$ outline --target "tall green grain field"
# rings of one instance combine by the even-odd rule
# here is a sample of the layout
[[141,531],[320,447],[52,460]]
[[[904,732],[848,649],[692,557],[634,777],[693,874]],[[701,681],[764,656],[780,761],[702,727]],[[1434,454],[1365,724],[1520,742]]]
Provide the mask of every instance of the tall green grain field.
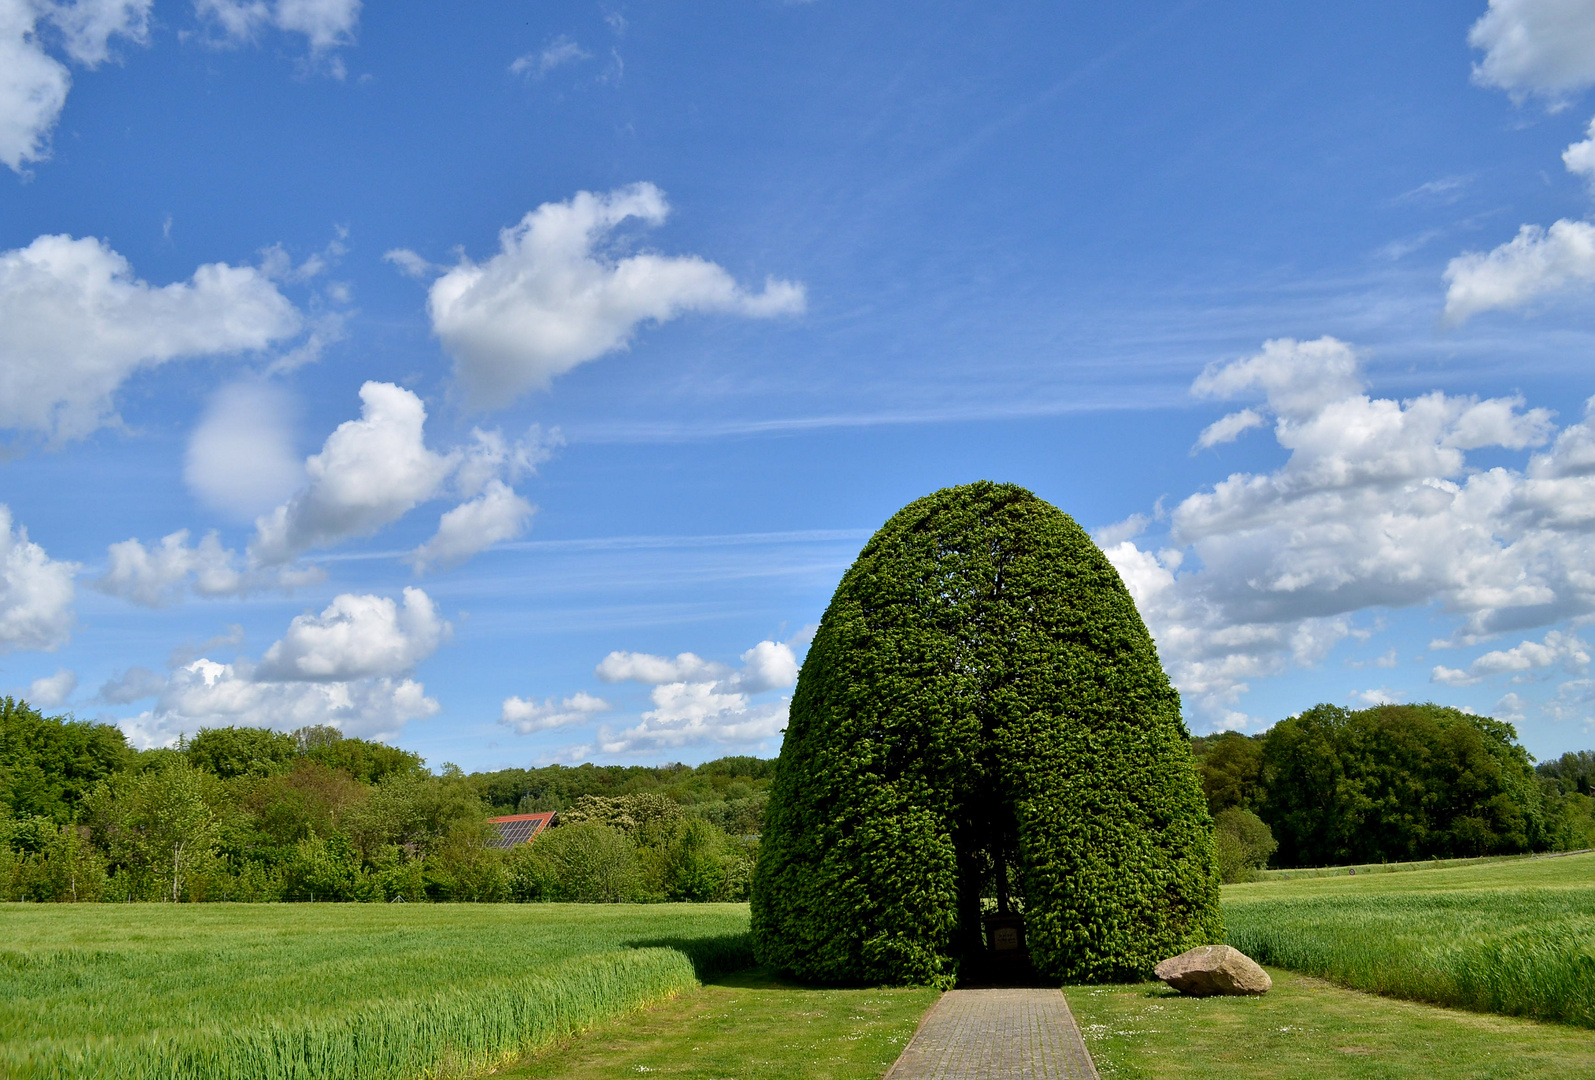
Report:
[[0,1078],[22,1080],[90,1077],[135,1080],[311,1080],[406,1080],[482,1068],[522,1055],[590,1025],[693,987],[700,973],[748,963],[744,905],[215,905],[0,905]]
[[1279,875],[1266,882],[1224,887],[1224,910],[1228,942],[1261,962],[1333,980],[1355,989],[1448,1006],[1595,1027],[1595,853],[1408,872],[1289,879]]

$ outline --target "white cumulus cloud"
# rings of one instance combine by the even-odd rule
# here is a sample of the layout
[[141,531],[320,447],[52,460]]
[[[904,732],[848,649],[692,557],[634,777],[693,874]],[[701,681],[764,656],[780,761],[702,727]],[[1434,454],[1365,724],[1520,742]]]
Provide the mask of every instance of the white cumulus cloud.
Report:
[[210,506],[238,520],[247,521],[287,499],[304,481],[303,465],[292,447],[291,401],[285,391],[271,384],[251,382],[225,386],[212,397],[203,418],[191,436],[185,457],[184,478],[190,488]]
[[1254,428],[1263,426],[1267,423],[1262,416],[1252,409],[1244,409],[1225,416],[1207,427],[1200,433],[1192,451],[1211,448],[1214,446],[1235,441],[1243,433]]
[[316,723],[332,726],[354,737],[387,739],[399,734],[408,722],[434,716],[441,707],[409,673],[447,639],[451,630],[424,591],[407,587],[401,605],[384,596],[340,594],[320,613],[297,616],[258,664],[244,657],[229,665],[203,656],[190,662],[184,656],[164,682],[137,668],[101,688],[102,700],[125,702],[157,693],[155,706],[120,725],[137,746],[167,745],[179,735],[205,727],[252,726],[291,730]]
[[146,747],[168,745],[181,736],[207,727],[240,726],[268,727],[288,731],[319,724],[335,727],[350,737],[385,739],[397,736],[408,722],[427,718],[439,712],[439,703],[426,695],[424,686],[412,679],[384,677],[332,682],[270,681],[256,679],[247,664],[223,664],[202,657],[174,671],[164,686],[155,707],[119,724],[135,745]]
[[786,643],[764,640],[742,654],[743,668],[733,678],[736,689],[750,693],[757,693],[768,690],[790,688],[795,684],[799,670],[799,664],[790,645]]
[[0,504],[0,652],[27,650],[53,650],[67,642],[73,625],[74,577],[79,569],[78,564],[51,559],[43,547],[30,540],[24,526],[15,525],[8,505]]
[[244,558],[223,546],[214,530],[192,546],[187,529],[174,532],[155,544],[132,539],[109,546],[107,572],[94,583],[101,590],[150,607],[178,602],[188,590],[205,597],[234,596],[264,589],[289,589],[323,580],[324,570],[293,562],[304,551],[375,533],[423,503],[450,495],[464,501],[443,515],[436,535],[409,556],[417,571],[432,563],[454,564],[492,544],[522,535],[535,508],[508,486],[549,457],[561,436],[533,426],[522,439],[510,441],[500,432],[474,429],[470,444],[441,453],[427,447],[424,437],[426,409],[416,394],[391,384],[368,381],[361,389],[362,417],[341,424],[301,466],[288,454],[284,399],[272,388],[243,383],[219,393],[191,443],[187,473],[190,483],[215,503],[239,512],[299,479],[304,485],[288,499],[255,519],[255,531]]
[[1526,640],[1509,649],[1488,652],[1478,657],[1464,670],[1437,665],[1431,675],[1432,681],[1453,686],[1471,685],[1493,675],[1512,674],[1521,677],[1530,672],[1557,667],[1578,675],[1586,671],[1591,659],[1587,645],[1574,633],[1551,630],[1538,642]]
[[[760,318],[801,312],[805,305],[804,289],[799,285],[770,278],[758,293],[746,291],[721,266],[700,257],[640,253],[618,258],[603,247],[608,237],[629,218],[653,226],[663,222],[669,210],[662,192],[652,184],[640,183],[604,194],[581,192],[567,202],[545,203],[500,234],[500,252],[480,264],[464,258],[432,283],[427,303],[433,329],[454,361],[457,377],[474,406],[499,407],[582,363],[627,346],[641,324],[667,322],[691,311],[722,312]],[[395,262],[412,269],[416,259],[395,255]]]
[[215,530],[207,533],[198,544],[189,544],[189,531],[184,528],[148,545],[134,538],[108,545],[106,573],[90,583],[95,589],[142,606],[157,607],[178,603],[188,591],[207,598],[238,596],[267,589],[289,590],[324,580],[326,571],[318,567],[290,566],[261,567],[248,565],[234,550],[223,547]]
[[134,373],[179,358],[259,350],[298,332],[301,321],[297,310],[258,269],[217,263],[200,266],[189,281],[157,287],[137,278],[127,260],[95,238],[40,236],[27,247],[0,252],[0,403],[0,427],[38,432],[59,440],[85,436],[112,417],[114,392]]
[[1583,177],[1589,182],[1595,185],[1595,120],[1591,120],[1585,139],[1569,145],[1562,155],[1563,164],[1569,172]]
[[650,695],[654,708],[643,713],[638,724],[619,731],[601,730],[597,746],[606,754],[628,754],[673,749],[689,745],[712,743],[734,746],[750,746],[775,737],[786,726],[789,701],[759,705],[750,704],[746,693],[725,691],[714,682],[678,683],[655,686]]
[[524,533],[534,512],[534,507],[500,480],[492,479],[477,497],[459,505],[443,514],[436,534],[409,555],[409,562],[418,571],[431,564],[454,565],[497,543],[517,538]]
[[344,422],[328,437],[320,453],[305,460],[308,485],[287,502],[257,520],[255,537],[250,545],[250,558],[263,565],[281,565],[309,548],[333,544],[350,537],[369,535],[392,523],[419,504],[437,496],[457,464],[456,457],[433,453],[424,443],[425,406],[414,393],[392,384],[370,381],[361,387],[362,418]]
[[1546,229],[1536,225],[1523,225],[1515,238],[1487,253],[1467,252],[1450,260],[1443,276],[1447,284],[1445,314],[1449,321],[1459,322],[1486,310],[1518,308],[1533,300],[1581,286],[1595,285],[1595,226],[1587,222],[1562,219]]
[[249,551],[251,565],[270,567],[284,564],[310,548],[330,546],[353,537],[372,535],[427,501],[451,495],[464,501],[442,515],[436,535],[409,555],[408,560],[418,572],[433,563],[456,564],[491,545],[523,535],[535,508],[509,486],[521,477],[534,472],[562,441],[557,431],[546,433],[534,425],[522,439],[511,442],[501,432],[473,429],[471,443],[441,453],[430,449],[425,442],[426,407],[413,392],[391,384],[371,381],[361,386],[362,418],[343,423],[327,438],[321,451],[306,460],[301,473],[309,480],[292,498],[258,518]]
[[1554,107],[1565,102],[1570,95],[1595,84],[1595,4],[1589,0],[1490,0],[1487,12],[1474,23],[1469,34],[1469,43],[1486,54],[1473,70],[1477,82],[1509,91],[1516,99],[1532,94],[1546,97]]
[[36,34],[37,12],[30,0],[0,0],[0,161],[19,173],[26,164],[48,157],[48,137],[65,105],[71,79],[68,67],[46,53]]
[[407,673],[433,653],[451,633],[451,625],[439,617],[430,596],[418,588],[404,588],[402,607],[391,598],[374,595],[339,594],[319,615],[305,614],[294,618],[284,636],[268,648],[253,676],[262,681],[342,681]]
[[[1595,457],[1595,413],[1556,433],[1549,414],[1516,398],[1479,399],[1432,393],[1399,402],[1366,394],[1349,345],[1325,338],[1315,342],[1271,342],[1258,356],[1214,367],[1196,382],[1198,392],[1262,395],[1286,461],[1270,473],[1237,473],[1182,500],[1169,514],[1167,535],[1159,541],[1122,540],[1105,548],[1135,598],[1177,686],[1213,723],[1237,722],[1233,708],[1251,681],[1319,661],[1354,629],[1353,616],[1371,609],[1432,605],[1454,618],[1460,643],[1595,612]],[[1467,452],[1484,448],[1531,451],[1525,468],[1471,468]]]
[[515,729],[519,734],[529,734],[588,721],[597,714],[611,710],[613,706],[602,699],[584,692],[579,692],[562,700],[547,698],[542,703],[513,696],[502,702],[500,722]]
[[691,652],[683,652],[672,658],[643,653],[615,651],[607,655],[594,670],[599,679],[609,683],[632,681],[648,684],[659,684],[689,680],[713,680],[729,675],[729,669],[724,665],[706,660]]
[[799,665],[791,643],[764,640],[741,654],[742,667],[737,670],[686,651],[671,657],[620,651],[609,653],[595,671],[605,682],[633,681],[652,686],[650,697],[653,708],[642,713],[634,725],[623,729],[601,728],[596,745],[604,754],[642,753],[704,743],[749,747],[762,743],[780,732],[786,722],[789,701],[757,703],[751,697],[768,691],[789,688],[796,682]]
[[78,677],[72,670],[63,668],[52,675],[33,680],[27,692],[26,700],[34,707],[43,708],[53,708],[62,704],[72,695],[78,684]]
[[53,24],[68,57],[90,69],[110,58],[110,40],[118,35],[138,44],[146,41],[151,0],[76,0],[72,4],[37,0],[0,0],[0,161],[18,173],[28,164],[49,157],[49,137],[64,107],[72,79],[68,67],[47,52],[40,36],[41,23]]

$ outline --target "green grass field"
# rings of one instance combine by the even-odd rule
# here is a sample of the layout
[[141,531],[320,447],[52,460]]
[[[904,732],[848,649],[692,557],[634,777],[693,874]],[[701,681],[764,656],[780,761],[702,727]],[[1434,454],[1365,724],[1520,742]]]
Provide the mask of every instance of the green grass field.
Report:
[[[0,914],[0,1079],[236,1080],[411,1080],[492,1070],[524,1078],[658,1071],[681,1075],[865,1080],[882,1072],[933,995],[927,991],[816,990],[782,985],[755,975],[709,979],[749,965],[746,905],[2,905]],[[1148,987],[1072,988],[1068,994],[1099,1045],[1106,1074],[1219,1076],[1165,1064],[1199,1052],[1232,1065],[1230,1075],[1285,1076],[1317,1059],[1341,1063],[1324,1075],[1444,1077],[1579,1074],[1595,1023],[1595,853],[1395,873],[1275,878],[1223,891],[1230,941],[1263,962],[1391,997],[1562,1022],[1548,1027],[1382,1001],[1281,972],[1276,992],[1258,1001],[1193,1004]],[[1422,1071],[1426,1059],[1453,1065]],[[1549,1059],[1532,1046],[1558,1047]]]
[[134,1080],[337,1077],[341,1080],[412,1080],[425,1074],[480,1068],[515,1058],[602,1020],[696,986],[699,974],[748,964],[746,905],[7,905],[0,907],[0,1076],[11,1078],[128,1078]]
[[1284,878],[1224,887],[1223,900],[1228,942],[1260,961],[1374,993],[1449,1006],[1595,1027],[1595,852],[1562,857],[1475,864],[1409,872]]
[[878,1080],[906,1046],[924,1012],[939,998],[939,992],[926,988],[821,989],[796,986],[759,971],[745,971],[712,979],[708,985],[649,1009],[600,1025],[586,1034],[494,1074],[502,1080],[603,1080],[645,1073],[662,1080]]
[[1518,1080],[1559,1080],[1595,1076],[1595,1038],[1579,1027],[1459,1011],[1350,991],[1326,982],[1274,969],[1274,989],[1259,998],[1185,998],[1158,984],[1067,988],[1065,993],[1103,1080]]

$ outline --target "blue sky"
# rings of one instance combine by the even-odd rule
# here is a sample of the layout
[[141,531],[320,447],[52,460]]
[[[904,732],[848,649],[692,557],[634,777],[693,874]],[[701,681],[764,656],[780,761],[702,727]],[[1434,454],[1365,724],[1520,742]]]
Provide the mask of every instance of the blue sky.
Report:
[[815,2],[371,5],[352,0],[0,0],[0,652],[0,687],[53,710],[119,722],[140,746],[213,725],[331,723],[473,769],[562,761],[667,761],[775,751],[805,638],[864,539],[898,507],[941,486],[984,478],[1022,483],[1091,528],[1136,595],[1195,731],[1256,730],[1316,702],[1439,701],[1512,720],[1537,756],[1595,745],[1590,636],[1595,561],[1595,319],[1595,0],[1496,0],[1416,5],[1215,3],[904,5]]

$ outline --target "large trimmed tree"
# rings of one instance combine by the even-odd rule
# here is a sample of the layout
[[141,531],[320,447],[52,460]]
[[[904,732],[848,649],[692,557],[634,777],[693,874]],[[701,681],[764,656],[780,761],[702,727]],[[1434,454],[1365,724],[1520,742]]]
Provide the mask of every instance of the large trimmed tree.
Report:
[[1073,981],[1141,977],[1160,959],[1221,936],[1212,830],[1174,692],[1133,602],[1113,566],[1075,521],[1021,487],[983,482],[940,491],[906,506],[875,534],[840,583],[803,664],[766,813],[752,901],[753,928],[761,961],[803,978],[825,982],[950,983],[962,958],[979,952],[981,896],[1015,897],[1024,908],[1030,956],[1039,971]]

